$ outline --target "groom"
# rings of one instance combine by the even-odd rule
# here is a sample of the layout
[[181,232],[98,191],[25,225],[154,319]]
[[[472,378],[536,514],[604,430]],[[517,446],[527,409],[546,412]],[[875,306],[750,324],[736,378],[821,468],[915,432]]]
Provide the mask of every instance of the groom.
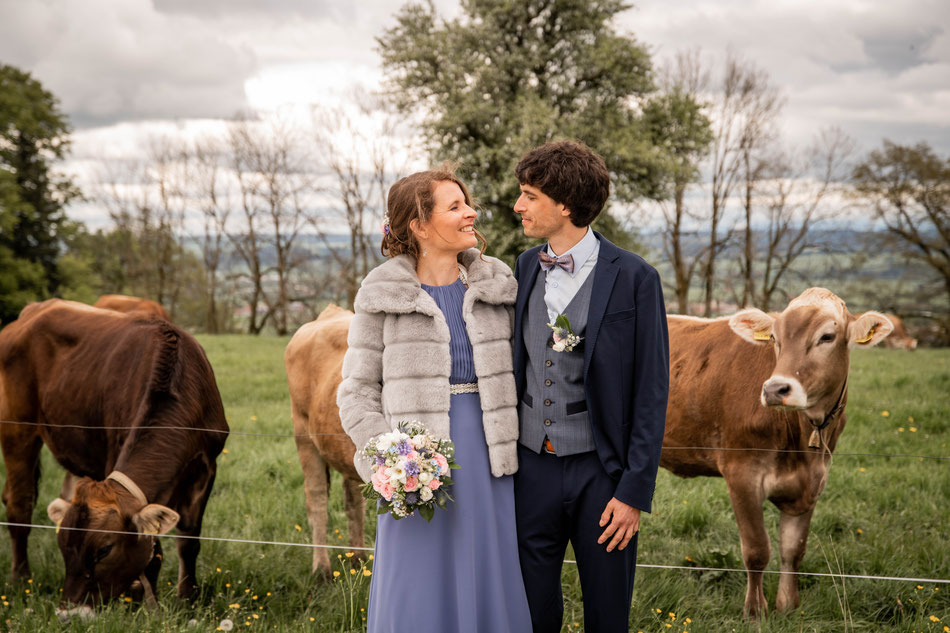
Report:
[[[514,367],[519,399],[519,470],[515,477],[516,518],[521,566],[535,633],[556,633],[562,628],[561,569],[568,541],[573,545],[583,596],[587,633],[627,632],[634,577],[640,512],[650,512],[664,429],[669,380],[667,324],[660,280],[656,271],[640,257],[614,245],[588,227],[604,207],[609,193],[609,174],[603,159],[580,142],[551,142],[529,151],[515,168],[522,192],[513,210],[520,215],[526,236],[547,239],[547,244],[528,250],[517,259],[514,276],[519,280],[514,327]],[[560,315],[566,316],[571,331],[582,339],[574,346],[553,345],[551,323]]]

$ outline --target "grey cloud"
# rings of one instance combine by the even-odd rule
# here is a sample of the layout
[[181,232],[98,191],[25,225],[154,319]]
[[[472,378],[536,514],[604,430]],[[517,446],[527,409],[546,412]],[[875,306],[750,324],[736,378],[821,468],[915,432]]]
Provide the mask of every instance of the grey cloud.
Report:
[[351,3],[342,3],[331,0],[270,0],[266,2],[259,0],[154,0],[154,6],[160,13],[185,14],[206,17],[219,17],[241,15],[257,15],[272,18],[276,16],[296,16],[345,18],[353,15],[353,7]]
[[0,59],[29,71],[61,100],[63,108],[76,126],[99,125],[125,120],[228,116],[245,107],[244,82],[257,68],[251,49],[227,43],[216,31],[214,22],[156,13],[148,0],[90,0],[80,3],[69,0],[48,0],[27,3],[14,0],[0,0],[0,12],[5,18],[0,24]]

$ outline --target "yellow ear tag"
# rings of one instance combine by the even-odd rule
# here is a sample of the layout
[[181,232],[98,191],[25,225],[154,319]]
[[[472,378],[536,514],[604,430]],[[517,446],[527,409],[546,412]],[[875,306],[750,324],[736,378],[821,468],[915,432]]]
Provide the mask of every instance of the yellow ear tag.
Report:
[[56,522],[56,529],[55,533],[58,534],[60,531],[60,527],[62,522],[61,520]]
[[867,335],[863,338],[855,341],[857,343],[861,344],[869,342],[872,338],[875,331],[877,327],[877,323],[871,327]]
[[755,332],[754,331],[753,339],[759,341],[770,341],[770,330],[760,330]]

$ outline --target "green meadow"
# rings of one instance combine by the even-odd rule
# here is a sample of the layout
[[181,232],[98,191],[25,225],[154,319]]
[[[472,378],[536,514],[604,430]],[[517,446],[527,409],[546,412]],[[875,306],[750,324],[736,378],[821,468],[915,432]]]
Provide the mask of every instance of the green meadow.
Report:
[[[198,560],[201,594],[194,604],[178,603],[172,586],[177,578],[177,556],[172,539],[165,539],[159,610],[152,612],[138,604],[118,601],[100,610],[97,621],[60,624],[55,614],[64,573],[53,530],[33,529],[29,550],[34,577],[31,583],[1,583],[0,631],[92,631],[101,633],[215,631],[228,619],[236,631],[363,631],[372,560],[347,557],[342,494],[335,475],[328,538],[341,548],[331,553],[339,575],[327,579],[310,577],[311,557],[303,494],[303,478],[294,446],[282,356],[287,338],[232,336],[200,336],[213,364],[232,430],[205,517],[203,536],[282,543],[278,545],[206,540]],[[950,356],[950,350],[895,351],[877,349],[853,353],[846,428],[837,447],[827,485],[814,516],[802,572],[950,579]],[[950,585],[927,582],[801,577],[801,608],[750,623],[741,615],[746,581],[744,572],[714,572],[642,567],[638,570],[631,619],[631,631],[671,632],[950,631]],[[719,479],[677,479],[661,469],[652,514],[643,518],[638,557],[641,564],[742,569],[739,541],[724,482]],[[45,507],[58,493],[63,472],[44,448],[40,492],[33,522],[50,526]],[[583,631],[582,601],[574,567],[564,565],[565,631]],[[771,570],[778,570],[776,509],[766,504],[766,520],[773,538]],[[0,570],[7,579],[10,566],[9,536],[4,528],[0,540]],[[406,632],[425,617],[425,608],[407,605]],[[773,608],[777,576],[769,573],[764,583]],[[367,543],[372,543],[376,527],[372,515],[367,524]],[[425,605],[424,576],[420,576],[420,605]]]

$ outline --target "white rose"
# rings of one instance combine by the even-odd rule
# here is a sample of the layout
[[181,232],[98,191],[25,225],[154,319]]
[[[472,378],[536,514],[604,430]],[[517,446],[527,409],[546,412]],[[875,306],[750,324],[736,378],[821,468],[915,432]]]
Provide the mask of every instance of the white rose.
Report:
[[411,443],[413,447],[417,450],[423,448],[426,444],[426,439],[424,435],[420,434],[411,437]]
[[564,351],[567,345],[567,341],[562,339],[562,340],[555,342],[552,346],[553,351],[560,352]]
[[418,479],[420,483],[424,485],[429,483],[433,477],[431,473],[427,471],[424,471],[419,473]]
[[398,480],[405,483],[406,479],[406,473],[404,465],[404,460],[391,467],[387,469],[386,473],[389,478]]
[[427,487],[423,487],[420,491],[420,499],[424,502],[431,500],[433,496],[432,490]]

